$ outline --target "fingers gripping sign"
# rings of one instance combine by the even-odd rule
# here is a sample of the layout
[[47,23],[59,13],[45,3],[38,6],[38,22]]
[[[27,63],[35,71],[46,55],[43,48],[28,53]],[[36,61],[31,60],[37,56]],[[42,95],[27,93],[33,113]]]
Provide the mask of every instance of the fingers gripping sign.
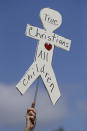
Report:
[[34,104],[33,102],[31,108],[27,109],[27,112],[25,118],[26,116],[26,127],[25,131],[27,131],[27,130],[35,128],[36,122],[36,109],[32,106],[34,106]]
[[44,83],[47,89],[49,95],[53,104],[55,104],[59,97],[60,97],[60,93],[56,79],[55,75],[52,68],[52,61],[54,46],[61,48],[68,51],[70,50],[71,40],[69,40],[52,32],[58,28],[59,28],[62,23],[62,17],[60,13],[54,10],[47,8],[45,8],[40,11],[40,16],[44,29],[41,29],[37,27],[32,26],[28,24],[26,30],[26,36],[39,40],[36,52],[35,59],[33,63],[29,69],[27,71],[23,77],[17,85],[17,89],[22,93],[20,94],[24,94],[25,92],[29,87],[35,80],[36,79],[40,76],[41,76]]

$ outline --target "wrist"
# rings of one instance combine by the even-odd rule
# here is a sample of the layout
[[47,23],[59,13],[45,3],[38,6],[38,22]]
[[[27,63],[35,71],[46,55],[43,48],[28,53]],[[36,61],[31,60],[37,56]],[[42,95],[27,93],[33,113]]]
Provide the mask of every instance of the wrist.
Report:
[[26,126],[25,131],[32,131],[34,130],[28,127],[27,128]]

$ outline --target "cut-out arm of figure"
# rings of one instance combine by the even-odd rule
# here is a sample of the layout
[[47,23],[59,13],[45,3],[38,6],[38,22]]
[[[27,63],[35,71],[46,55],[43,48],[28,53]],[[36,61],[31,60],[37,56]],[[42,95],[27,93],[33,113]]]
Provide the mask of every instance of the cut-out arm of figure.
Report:
[[45,43],[45,41],[49,43],[53,44],[57,47],[65,50],[68,51],[70,50],[71,42],[72,41],[61,36],[54,33],[51,33],[43,29],[37,28],[39,27],[32,26],[28,24],[27,25],[26,30],[25,35],[26,33],[26,36],[36,39],[40,41],[44,41]]
[[54,45],[59,48],[61,48],[67,51],[69,51],[70,50],[71,40],[65,38],[61,36],[57,35],[58,37],[58,38],[55,43]]

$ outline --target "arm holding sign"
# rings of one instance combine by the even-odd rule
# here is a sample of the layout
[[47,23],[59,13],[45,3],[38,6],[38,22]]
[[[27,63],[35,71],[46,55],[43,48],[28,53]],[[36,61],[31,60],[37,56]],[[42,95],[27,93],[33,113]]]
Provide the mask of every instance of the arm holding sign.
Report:
[[26,121],[26,126],[25,131],[33,131],[34,127],[35,129],[36,121],[36,111],[34,107],[34,103],[32,103],[32,105],[28,110],[27,108]]

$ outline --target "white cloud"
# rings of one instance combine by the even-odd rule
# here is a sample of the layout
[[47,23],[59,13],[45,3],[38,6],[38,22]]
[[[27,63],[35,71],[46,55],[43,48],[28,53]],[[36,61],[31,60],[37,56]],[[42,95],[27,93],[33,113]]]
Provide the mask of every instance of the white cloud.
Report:
[[[34,87],[32,88],[31,86],[27,93],[26,92],[24,96],[21,96],[17,90],[16,91],[15,85],[10,85],[0,84],[0,124],[4,126],[5,125],[18,125],[24,123],[25,120],[24,116],[26,112],[27,107],[30,106],[33,99],[34,93]],[[48,96],[47,92],[43,89],[39,87],[39,89],[38,94],[36,107],[37,111],[37,120],[39,124],[39,125],[50,124],[54,123],[54,121],[58,121],[60,119],[65,118],[68,113],[67,104],[66,100],[64,100],[60,98],[58,102],[57,102],[55,106],[52,105]]]
[[[37,123],[36,130],[41,131],[43,131],[47,129],[48,131],[54,129],[55,129],[59,126],[66,125],[65,127],[67,128],[67,122],[70,126],[70,131],[72,128],[72,122],[73,124],[73,129],[79,129],[81,128],[81,124],[83,124],[83,127],[87,125],[83,122],[87,120],[87,118],[85,114],[87,114],[87,106],[86,101],[83,101],[85,100],[80,98],[82,97],[75,97],[74,99],[73,96],[77,96],[78,92],[78,91],[79,90],[66,92],[68,91],[68,85],[66,91],[63,90],[61,91],[62,95],[59,100],[56,104],[57,105],[53,106],[47,93],[47,92],[41,83],[40,82],[38,93],[37,101],[36,105],[37,115]],[[24,116],[28,107],[30,107],[33,100],[35,91],[35,87],[30,87],[26,93],[22,97],[20,94],[16,89],[15,85],[10,85],[0,84],[0,127],[3,126],[3,127],[7,126],[11,127],[12,125],[12,128],[15,127],[19,126],[24,128],[25,126],[25,120]],[[79,92],[81,94],[82,91]],[[65,89],[64,87],[63,89]],[[67,95],[67,99],[66,97]],[[77,122],[78,120],[78,124]],[[62,87],[61,88],[62,90]],[[73,102],[72,100],[73,99]]]

